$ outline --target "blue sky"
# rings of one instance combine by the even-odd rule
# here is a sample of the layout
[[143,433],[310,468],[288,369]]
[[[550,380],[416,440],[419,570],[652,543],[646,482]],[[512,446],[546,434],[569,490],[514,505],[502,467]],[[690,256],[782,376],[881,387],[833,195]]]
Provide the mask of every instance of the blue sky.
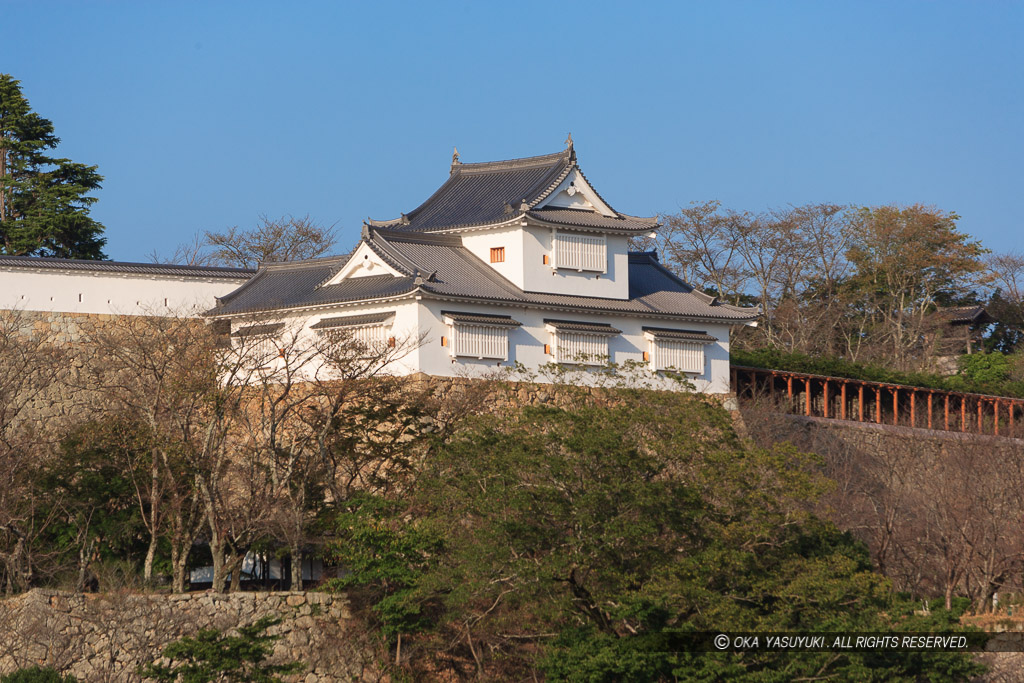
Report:
[[356,240],[363,217],[390,218],[415,207],[446,178],[453,144],[467,163],[558,151],[571,130],[582,167],[604,196],[620,211],[644,215],[676,210],[692,201],[717,199],[730,208],[756,210],[810,202],[931,204],[962,215],[960,227],[997,251],[1024,250],[1024,227],[1018,205],[1024,181],[1024,2],[679,2],[665,3],[303,2],[0,2],[0,21],[8,27],[0,44],[0,70],[18,77],[35,110],[54,121],[64,157],[97,166],[106,179],[92,214],[106,225],[110,258],[143,261],[153,249],[165,254],[200,230],[253,225],[259,215],[307,214],[340,230],[342,251]]

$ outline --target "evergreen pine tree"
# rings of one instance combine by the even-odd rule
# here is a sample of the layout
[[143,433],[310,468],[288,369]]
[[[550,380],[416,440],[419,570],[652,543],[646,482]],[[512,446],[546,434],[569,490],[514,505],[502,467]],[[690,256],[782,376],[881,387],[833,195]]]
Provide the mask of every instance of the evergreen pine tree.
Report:
[[46,155],[61,142],[55,135],[52,122],[34,113],[21,91],[20,82],[8,74],[0,74],[0,254],[49,256],[88,259],[103,259],[103,226],[88,216],[90,206],[97,200],[86,193],[99,188],[103,178],[96,172],[97,168]]

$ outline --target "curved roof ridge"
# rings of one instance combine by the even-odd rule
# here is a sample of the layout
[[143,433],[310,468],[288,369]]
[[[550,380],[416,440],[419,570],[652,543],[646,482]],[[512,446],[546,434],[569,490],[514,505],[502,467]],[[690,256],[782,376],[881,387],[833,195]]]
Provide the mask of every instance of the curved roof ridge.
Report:
[[556,162],[571,163],[572,148],[567,148],[558,152],[544,155],[482,162],[461,162],[452,166],[452,173],[499,171],[511,170],[536,166],[550,165]]
[[260,264],[259,270],[272,269],[276,270],[283,269],[296,269],[308,267],[317,267],[322,266],[333,260],[347,261],[353,252],[340,255],[323,256],[306,259],[264,262]]
[[393,247],[381,233],[375,230],[370,233],[369,239],[365,240],[369,248],[376,254],[391,265],[408,275],[414,275],[418,273],[424,273],[428,272],[399,250]]

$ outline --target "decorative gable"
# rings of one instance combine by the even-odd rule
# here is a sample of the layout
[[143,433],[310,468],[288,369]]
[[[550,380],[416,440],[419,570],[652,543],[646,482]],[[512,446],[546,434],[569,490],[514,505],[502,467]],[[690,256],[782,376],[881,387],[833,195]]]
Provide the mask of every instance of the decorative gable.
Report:
[[538,209],[546,207],[553,208],[565,208],[592,211],[607,217],[616,217],[617,215],[607,203],[603,201],[577,168],[573,169],[556,189],[534,207]]
[[380,256],[365,241],[360,243],[355,252],[338,273],[322,286],[334,285],[348,279],[364,277],[387,275],[394,277],[401,277],[405,275],[389,264]]

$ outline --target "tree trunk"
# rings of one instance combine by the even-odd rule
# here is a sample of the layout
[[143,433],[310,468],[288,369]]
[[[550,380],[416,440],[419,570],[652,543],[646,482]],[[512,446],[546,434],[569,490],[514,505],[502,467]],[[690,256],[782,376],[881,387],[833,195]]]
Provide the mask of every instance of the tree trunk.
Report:
[[158,501],[160,488],[159,483],[159,469],[160,461],[159,454],[154,448],[151,452],[150,485],[150,504],[148,526],[150,538],[144,563],[144,584],[147,589],[152,588],[152,581],[153,565],[159,538],[159,527]]
[[153,583],[152,579],[153,567],[158,541],[158,537],[155,533],[151,535],[144,562],[144,586],[148,589],[152,588]]
[[186,582],[185,578],[189,552],[178,543],[172,542],[171,554],[172,574],[172,591],[175,593],[184,593],[186,590]]
[[223,542],[216,538],[218,534],[213,534],[209,545],[213,559],[213,567],[212,590],[217,593],[221,593],[225,592],[226,586],[225,555],[225,550]]
[[303,557],[301,547],[297,544],[293,544],[291,550],[291,583],[290,590],[295,591],[301,591],[303,586],[302,581],[302,569]]

